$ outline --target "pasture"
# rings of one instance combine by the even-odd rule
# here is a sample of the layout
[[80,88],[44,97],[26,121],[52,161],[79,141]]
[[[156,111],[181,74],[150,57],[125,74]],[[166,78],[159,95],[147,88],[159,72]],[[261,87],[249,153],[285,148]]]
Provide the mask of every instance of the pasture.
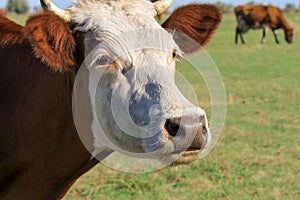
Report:
[[[300,199],[300,114],[300,25],[300,14],[292,14],[286,15],[289,21],[295,29],[294,44],[288,45],[284,39],[283,32],[279,31],[278,38],[282,44],[276,45],[271,31],[267,31],[267,41],[265,45],[260,45],[261,31],[252,31],[244,35],[246,45],[234,45],[234,38],[236,21],[233,14],[223,16],[223,21],[213,40],[206,49],[216,63],[223,77],[226,89],[227,99],[227,112],[225,126],[219,141],[211,153],[206,158],[191,165],[164,169],[156,172],[139,174],[124,173],[112,170],[100,164],[77,181],[64,199],[165,199]],[[196,91],[203,91],[205,87],[203,82],[181,64],[178,70],[191,80]],[[198,98],[202,100],[203,107],[209,109],[209,102],[208,95],[198,92]],[[18,18],[18,22],[23,23],[24,19]]]

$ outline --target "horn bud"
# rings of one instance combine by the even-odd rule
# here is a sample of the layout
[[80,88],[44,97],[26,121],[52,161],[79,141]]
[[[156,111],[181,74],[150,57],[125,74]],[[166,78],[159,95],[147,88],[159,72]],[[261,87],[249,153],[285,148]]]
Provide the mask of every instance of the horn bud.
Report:
[[41,6],[42,7],[44,11],[50,11],[54,12],[54,13],[62,18],[67,22],[71,22],[72,20],[72,13],[71,11],[67,9],[65,10],[58,7],[53,3],[52,2],[51,0],[40,0]]
[[166,12],[171,5],[173,1],[174,0],[156,0],[153,4],[155,12],[154,10],[154,17],[158,16]]

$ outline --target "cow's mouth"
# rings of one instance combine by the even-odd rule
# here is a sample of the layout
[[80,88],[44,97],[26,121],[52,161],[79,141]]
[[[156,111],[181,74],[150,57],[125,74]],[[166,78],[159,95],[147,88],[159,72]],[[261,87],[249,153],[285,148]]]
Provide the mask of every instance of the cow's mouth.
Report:
[[199,155],[201,151],[201,149],[196,150],[194,149],[189,149],[185,151],[186,152],[181,153],[177,160],[172,163],[171,166],[186,165],[187,165],[199,159]]
[[177,158],[169,165],[173,167],[175,166],[182,165],[187,165],[197,160],[199,160],[200,157],[199,156],[202,151],[205,147],[207,145],[203,145],[200,147],[191,147],[183,151],[176,151],[172,152],[172,156],[173,155]]
[[179,152],[179,151],[173,153],[176,154],[177,152],[177,158],[171,165],[171,166],[186,165],[187,165],[197,160],[199,160],[200,157],[199,156],[200,154],[205,148],[209,142],[209,129],[205,127],[203,127],[203,136],[202,134],[203,139],[203,143],[199,146],[191,146],[187,149],[183,151]]

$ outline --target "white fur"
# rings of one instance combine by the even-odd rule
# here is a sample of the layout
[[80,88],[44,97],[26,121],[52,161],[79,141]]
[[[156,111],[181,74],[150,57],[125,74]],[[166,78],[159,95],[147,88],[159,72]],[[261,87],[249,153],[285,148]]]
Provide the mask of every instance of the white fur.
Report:
[[[192,105],[181,93],[175,85],[174,76],[175,60],[172,56],[172,52],[175,48],[179,53],[180,51],[173,38],[173,36],[162,28],[153,17],[154,8],[152,3],[145,0],[77,0],[70,8],[73,14],[73,21],[77,24],[76,29],[85,33],[85,52],[90,62],[85,62],[90,70],[90,79],[89,91],[91,98],[91,105],[93,108],[93,117],[92,128],[94,136],[94,148],[93,157],[100,153],[115,146],[115,150],[126,150],[131,152],[156,150],[161,146],[166,147],[159,153],[170,153],[180,147],[180,143],[177,145],[170,140],[164,137],[162,133],[152,140],[143,139],[148,136],[146,128],[153,132],[156,128],[161,129],[165,119],[173,118],[183,116],[188,109],[190,114],[200,117],[206,114],[197,107]],[[156,127],[149,127],[143,128],[135,126],[134,122],[131,122],[130,115],[126,109],[128,106],[128,97],[135,91],[140,91],[141,96],[145,93],[144,86],[147,82],[152,83],[157,83],[165,87],[161,91],[161,99],[159,103],[162,111],[153,109]],[[116,57],[122,64],[121,69],[113,71],[111,76],[106,77],[106,81],[109,83],[107,88],[101,89],[103,83],[99,83],[99,77],[107,75],[105,69],[95,65],[94,61],[100,56],[106,52],[110,55]],[[121,143],[124,148],[120,149],[116,145],[110,144],[111,138],[107,138],[107,133],[116,137],[113,139],[115,144]],[[125,75],[120,72],[126,67],[134,66],[130,73]],[[118,104],[112,105],[114,96],[110,93],[116,91],[116,99]],[[99,127],[99,119],[101,119],[101,124]],[[116,108],[115,112],[111,107]],[[165,68],[160,66],[168,66]]]
[[153,10],[154,10],[153,5],[149,2],[145,0],[82,0],[78,0],[72,4],[70,9],[73,13],[73,19],[78,25],[76,29],[84,32],[93,31],[98,40],[103,41],[115,36],[122,32],[126,32],[131,29],[142,28],[160,28],[159,24],[156,21],[152,16]]

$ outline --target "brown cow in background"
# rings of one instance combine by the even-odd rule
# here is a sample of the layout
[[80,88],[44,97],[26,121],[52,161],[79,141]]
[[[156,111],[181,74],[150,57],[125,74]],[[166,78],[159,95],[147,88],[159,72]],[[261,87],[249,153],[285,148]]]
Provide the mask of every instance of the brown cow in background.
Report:
[[279,41],[277,37],[276,30],[279,29],[283,29],[285,34],[285,38],[287,42],[291,44],[293,40],[293,29],[288,22],[284,16],[282,11],[278,8],[273,6],[253,5],[247,5],[243,6],[239,6],[235,7],[234,11],[236,16],[237,22],[235,42],[237,45],[238,41],[238,35],[240,35],[241,42],[245,45],[245,42],[242,35],[248,32],[249,29],[263,29],[263,33],[261,43],[265,42],[266,31],[266,27],[270,27],[274,35],[276,43],[279,44]]

